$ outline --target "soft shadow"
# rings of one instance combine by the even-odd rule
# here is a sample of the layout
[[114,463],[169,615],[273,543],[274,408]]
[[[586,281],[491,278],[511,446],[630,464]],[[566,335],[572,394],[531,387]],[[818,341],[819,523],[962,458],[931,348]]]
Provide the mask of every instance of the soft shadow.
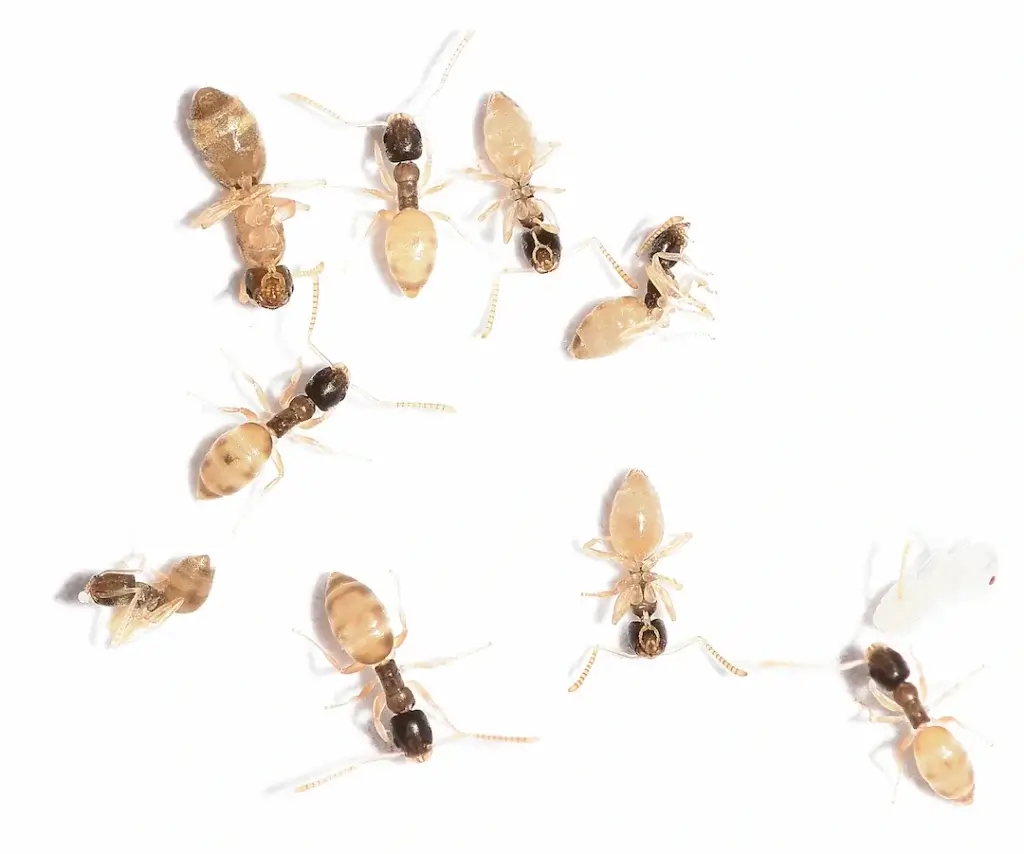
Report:
[[72,604],[77,605],[81,604],[78,598],[79,594],[83,592],[88,582],[97,573],[85,570],[72,573],[64,582],[54,597],[55,600],[66,604]]
[[636,224],[632,230],[628,235],[626,240],[621,249],[622,253],[627,257],[636,257],[635,254],[640,245],[647,237],[660,223],[655,223],[651,221],[649,217],[642,217]]

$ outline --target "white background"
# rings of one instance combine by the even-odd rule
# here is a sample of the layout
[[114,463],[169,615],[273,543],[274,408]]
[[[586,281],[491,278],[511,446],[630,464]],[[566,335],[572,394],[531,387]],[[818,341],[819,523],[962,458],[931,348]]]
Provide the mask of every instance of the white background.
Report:
[[[1021,51],[1007,4],[632,4],[603,16],[531,4],[175,4],[68,4],[8,17],[4,63],[7,407],[4,785],[10,850],[519,851],[525,846],[671,850],[982,850],[1017,833],[1019,728],[1020,598],[1022,283]],[[693,260],[714,274],[715,337],[651,338],[612,358],[577,364],[563,350],[574,316],[625,289],[593,253],[570,256],[556,275],[508,278],[493,337],[476,339],[493,272],[520,259],[472,218],[494,198],[488,185],[465,180],[429,201],[461,222],[470,244],[441,224],[438,268],[416,301],[398,295],[362,234],[377,201],[336,189],[301,192],[314,209],[286,223],[289,265],[327,264],[317,342],[378,398],[449,401],[457,416],[390,410],[353,397],[313,435],[370,463],[285,444],[286,479],[237,525],[248,499],[194,502],[194,461],[232,420],[204,403],[254,405],[219,348],[277,393],[302,350],[310,291],[300,279],[291,305],[275,313],[239,306],[232,291],[240,266],[228,224],[202,232],[183,223],[218,194],[183,130],[190,92],[208,84],[239,96],[257,117],[269,152],[266,179],[375,185],[366,131],[342,129],[281,97],[298,90],[356,119],[384,116],[404,101],[467,24],[478,31],[424,120],[439,178],[475,162],[483,97],[500,88],[524,106],[540,139],[564,143],[536,180],[569,189],[552,198],[567,246],[595,234],[628,266],[644,229],[678,213],[690,219]],[[915,646],[938,690],[982,660],[989,666],[938,713],[961,716],[996,742],[994,750],[965,735],[978,771],[977,802],[961,809],[904,782],[894,806],[890,754],[868,755],[898,731],[863,722],[841,676],[807,670],[723,677],[697,649],[652,663],[601,658],[580,693],[565,693],[589,644],[617,642],[607,603],[577,597],[613,581],[613,568],[579,554],[578,544],[603,532],[605,501],[626,468],[644,468],[661,493],[668,530],[696,535],[663,569],[685,583],[671,643],[701,631],[729,658],[831,661],[853,638],[868,595],[895,577],[906,536],[940,546],[967,537],[993,543],[1003,562],[998,591],[981,620],[948,622],[931,647]],[[366,706],[322,711],[362,683],[333,673],[291,629],[310,631],[324,574],[340,570],[365,580],[395,608],[387,570],[398,572],[412,633],[399,662],[447,655],[493,640],[492,650],[420,676],[462,728],[543,737],[536,745],[451,744],[426,765],[379,762],[307,795],[285,786],[375,754]],[[104,614],[73,600],[84,577],[140,551],[158,568],[187,553],[209,552],[218,572],[208,605],[117,651],[103,648]]]

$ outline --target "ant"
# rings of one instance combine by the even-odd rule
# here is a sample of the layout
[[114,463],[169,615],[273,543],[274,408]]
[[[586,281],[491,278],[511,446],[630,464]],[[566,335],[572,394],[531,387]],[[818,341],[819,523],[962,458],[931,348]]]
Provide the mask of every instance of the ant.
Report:
[[167,574],[147,583],[138,579],[144,568],[145,559],[133,573],[125,563],[123,570],[109,570],[93,575],[78,598],[83,603],[88,603],[115,608],[115,613],[111,623],[110,646],[117,646],[128,640],[135,630],[144,626],[156,628],[176,613],[190,613],[199,609],[206,601],[212,588],[214,573],[209,556],[203,555],[189,557],[177,562]]
[[[701,636],[694,637],[667,654],[667,632],[664,621],[654,617],[660,600],[672,622],[677,618],[674,605],[666,587],[682,591],[682,585],[672,578],[652,572],[657,563],[687,543],[693,536],[689,533],[673,537],[665,547],[659,547],[664,537],[664,524],[660,500],[650,480],[644,472],[634,469],[628,472],[615,494],[609,518],[609,538],[593,538],[582,547],[587,554],[617,563],[623,575],[612,589],[596,593],[583,593],[582,596],[600,598],[617,597],[613,608],[612,623],[617,624],[629,609],[638,619],[628,625],[628,636],[633,655],[610,648],[595,646],[580,676],[568,690],[573,693],[582,686],[601,650],[623,657],[652,658],[681,651],[694,643],[701,643],[718,664],[735,676],[749,675],[727,661]],[[610,551],[596,548],[598,542],[610,546]]]
[[[408,112],[391,113],[385,121],[349,122],[333,111],[303,95],[294,93],[286,96],[291,100],[311,107],[348,126],[367,128],[383,127],[383,153],[380,142],[374,141],[375,158],[384,188],[357,188],[361,192],[397,206],[397,212],[385,208],[376,214],[367,232],[367,238],[380,220],[388,223],[385,239],[385,255],[391,277],[406,297],[415,298],[428,281],[436,262],[437,235],[432,216],[445,221],[458,232],[458,228],[450,217],[437,211],[425,212],[418,207],[420,199],[439,191],[453,182],[446,181],[428,188],[431,171],[431,156],[427,153],[422,172],[416,162],[425,154],[422,134],[415,120]],[[440,92],[460,54],[473,35],[471,30],[460,42],[450,59],[437,88],[428,101]]]
[[[196,147],[213,177],[227,189],[228,195],[193,218],[191,225],[205,229],[234,214],[237,244],[247,269],[239,285],[238,298],[243,305],[251,301],[263,308],[276,309],[288,304],[294,289],[293,273],[281,263],[285,248],[283,222],[295,215],[297,209],[308,210],[309,206],[291,199],[275,197],[274,192],[287,187],[323,187],[326,181],[289,182],[270,185],[261,183],[266,161],[264,143],[254,116],[239,99],[214,88],[204,87],[194,93],[187,123]],[[315,276],[321,269],[299,271],[296,276],[314,275],[314,288],[319,287]]]
[[[276,442],[295,428],[309,429],[324,421],[331,410],[345,399],[350,387],[349,369],[343,364],[333,362],[313,347],[328,364],[316,372],[307,382],[302,393],[296,394],[302,370],[301,358],[282,395],[279,408],[275,413],[263,388],[250,375],[243,373],[244,378],[254,389],[267,417],[264,421],[253,410],[243,407],[219,407],[222,411],[244,415],[247,421],[220,435],[212,444],[200,464],[197,485],[197,498],[213,499],[232,495],[249,485],[258,475],[268,460],[273,460],[278,476],[264,487],[264,494],[284,477],[283,463]],[[363,392],[365,396],[378,403],[403,408],[414,408],[444,412],[455,412],[454,408],[446,404],[410,402],[383,402]],[[292,434],[291,439],[326,450],[322,444],[312,437]]]
[[[569,346],[569,354],[576,359],[598,358],[617,352],[639,336],[656,327],[666,328],[672,312],[686,308],[692,312],[714,319],[707,306],[691,295],[691,286],[703,287],[712,293],[704,274],[696,270],[684,252],[688,242],[689,223],[677,216],[667,220],[651,232],[635,254],[644,259],[648,283],[643,297],[630,295],[603,301],[593,308],[581,321]],[[635,291],[640,291],[639,285],[615,260],[600,242],[594,239],[595,245],[622,280]],[[683,282],[677,279],[671,270],[679,261],[688,267],[687,277]]]
[[[451,740],[468,737],[493,742],[531,743],[538,740],[534,737],[504,736],[464,732],[455,727],[424,687],[417,682],[405,683],[394,654],[407,638],[408,630],[404,611],[399,597],[399,618],[402,628],[396,637],[384,605],[368,586],[347,575],[332,573],[328,579],[325,591],[325,610],[332,633],[354,663],[343,667],[332,654],[311,638],[298,633],[317,647],[341,674],[352,674],[372,666],[378,681],[371,681],[354,697],[342,705],[364,699],[376,691],[372,705],[373,724],[381,740],[395,749],[378,757],[357,763],[321,779],[296,787],[299,792],[318,787],[369,762],[404,757],[423,763],[431,757],[435,745],[432,727],[425,713],[417,708],[412,686],[455,733]],[[488,644],[463,655],[410,665],[406,669],[437,667],[486,648]],[[389,732],[382,719],[385,704],[392,715]]]
[[516,102],[502,92],[493,92],[487,99],[483,124],[484,147],[488,158],[498,174],[487,173],[478,167],[462,170],[467,174],[485,180],[503,184],[508,192],[492,204],[478,218],[483,223],[504,204],[508,205],[503,227],[504,243],[510,243],[515,221],[524,230],[521,236],[521,249],[531,269],[510,268],[499,273],[492,286],[488,316],[481,337],[488,337],[494,325],[501,277],[506,274],[536,272],[546,274],[558,268],[562,254],[561,238],[550,207],[534,195],[538,189],[553,193],[565,192],[562,188],[538,187],[531,184],[533,174],[561,144],[549,142],[545,151],[539,155],[530,120]]

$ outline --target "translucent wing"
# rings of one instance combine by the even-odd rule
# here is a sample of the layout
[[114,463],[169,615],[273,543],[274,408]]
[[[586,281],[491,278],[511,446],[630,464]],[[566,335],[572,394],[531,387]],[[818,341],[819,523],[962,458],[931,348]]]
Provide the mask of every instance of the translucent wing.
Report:
[[876,628],[884,633],[901,634],[914,627],[930,612],[946,603],[983,595],[995,581],[997,570],[997,558],[992,548],[984,544],[967,542],[933,553],[915,570],[909,571],[883,595],[873,615],[873,622]]

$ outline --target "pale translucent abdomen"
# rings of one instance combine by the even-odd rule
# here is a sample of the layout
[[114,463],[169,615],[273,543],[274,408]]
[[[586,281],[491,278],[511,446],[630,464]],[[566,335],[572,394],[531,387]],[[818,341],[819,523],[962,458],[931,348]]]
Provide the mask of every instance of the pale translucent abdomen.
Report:
[[642,333],[655,324],[643,300],[633,296],[625,296],[603,302],[596,306],[583,318],[569,347],[570,354],[577,359],[597,358],[609,355],[625,347],[635,335]]
[[651,482],[643,471],[630,470],[615,495],[610,515],[609,530],[612,547],[615,552],[632,561],[640,562],[655,551],[663,539],[664,525],[660,501]]
[[273,436],[264,425],[254,422],[246,422],[223,434],[214,442],[200,465],[197,489],[197,497],[204,499],[227,496],[236,493],[254,480],[273,450]]
[[374,666],[386,660],[393,651],[395,639],[384,606],[372,591],[364,584],[348,576],[338,573],[332,573],[327,582],[325,604],[328,620],[335,637],[345,650],[355,661],[368,666]]
[[535,153],[535,145],[530,121],[517,104],[504,93],[496,92],[489,97],[487,104],[483,125],[485,151],[492,164],[500,173],[509,177],[519,179],[528,177],[532,172]]
[[966,751],[949,731],[940,725],[927,725],[917,732],[913,745],[915,760],[921,776],[939,797],[967,804],[972,802],[975,788],[973,768]]
[[436,260],[437,237],[434,223],[427,214],[417,209],[410,208],[398,212],[388,227],[385,239],[385,252],[391,275],[406,296],[415,297],[429,278]]

